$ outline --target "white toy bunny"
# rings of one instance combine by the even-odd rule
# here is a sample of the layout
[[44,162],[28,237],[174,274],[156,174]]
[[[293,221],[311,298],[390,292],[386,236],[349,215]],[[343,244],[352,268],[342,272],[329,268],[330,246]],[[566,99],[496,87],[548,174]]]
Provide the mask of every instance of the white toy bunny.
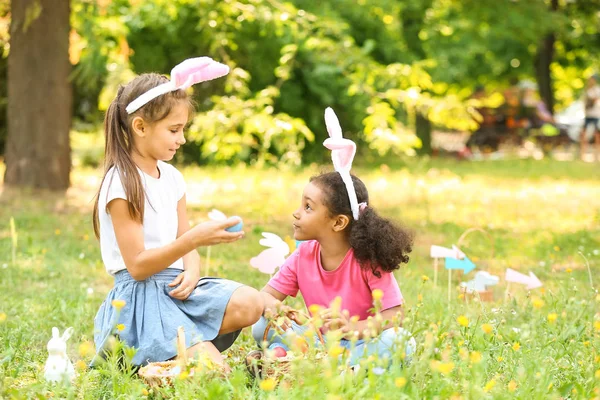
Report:
[[69,381],[74,377],[75,373],[73,365],[69,359],[66,352],[67,348],[66,343],[73,331],[72,327],[67,328],[60,338],[58,328],[54,327],[53,326],[52,331],[53,336],[48,343],[47,348],[49,355],[46,361],[44,371],[44,377],[48,382]]
[[286,256],[290,253],[289,245],[277,235],[269,232],[262,232],[263,239],[258,242],[269,249],[264,250],[257,256],[252,258],[250,261],[251,266],[258,269],[261,272],[269,274],[273,274],[277,268],[282,266],[284,264]]

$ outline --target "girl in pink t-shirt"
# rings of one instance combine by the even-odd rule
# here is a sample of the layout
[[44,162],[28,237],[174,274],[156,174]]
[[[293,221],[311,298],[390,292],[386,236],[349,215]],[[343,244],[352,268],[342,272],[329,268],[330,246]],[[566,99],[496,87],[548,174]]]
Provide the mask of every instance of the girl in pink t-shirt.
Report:
[[[363,339],[373,308],[373,291],[378,289],[383,292],[381,313],[383,321],[402,320],[404,301],[393,272],[409,260],[413,240],[412,234],[384,218],[380,217],[370,205],[366,186],[358,177],[347,175],[354,186],[350,188],[340,172],[330,172],[312,178],[304,189],[300,206],[293,214],[294,239],[304,241],[262,290],[266,313],[285,310],[292,321],[291,328],[298,333],[306,329],[297,323],[294,311],[280,303],[288,296],[296,296],[299,290],[309,309],[321,308],[320,315],[324,322],[322,332],[339,329],[344,335],[341,345],[351,349],[350,365],[357,365],[360,358],[377,353],[381,358],[390,357],[396,352],[396,344],[404,343],[406,356],[410,358],[416,347],[415,341],[407,331],[390,323],[377,326],[379,334],[376,338]],[[267,321],[263,316],[253,327],[253,337],[261,346]],[[269,343],[285,343],[285,335],[275,335],[272,328],[268,337]],[[330,306],[336,297],[341,298],[340,313]],[[348,190],[356,191],[356,199],[349,199]],[[358,340],[353,347],[349,339],[357,334]]]

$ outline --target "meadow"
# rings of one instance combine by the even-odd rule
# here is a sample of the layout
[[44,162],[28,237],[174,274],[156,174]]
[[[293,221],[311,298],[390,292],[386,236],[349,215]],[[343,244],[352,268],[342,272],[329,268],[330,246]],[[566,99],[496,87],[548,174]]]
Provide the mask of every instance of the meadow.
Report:
[[[16,399],[47,398],[98,399],[162,398],[261,399],[447,399],[521,398],[534,399],[600,399],[600,296],[596,289],[600,283],[600,171],[597,165],[578,162],[515,160],[464,162],[447,159],[410,159],[384,163],[380,160],[365,161],[354,169],[370,188],[371,204],[383,215],[394,219],[415,230],[416,240],[410,262],[395,273],[406,301],[404,326],[415,335],[419,348],[411,364],[403,366],[400,353],[381,376],[375,368],[366,368],[357,375],[344,374],[335,359],[297,363],[285,383],[255,380],[248,375],[243,362],[245,354],[256,347],[247,329],[225,355],[234,372],[226,379],[201,374],[189,379],[178,379],[173,387],[160,389],[148,387],[136,375],[112,361],[97,369],[85,369],[93,354],[93,317],[113,282],[104,269],[91,223],[92,202],[101,177],[101,170],[77,165],[72,174],[72,188],[64,195],[18,191],[0,185],[0,398]],[[328,167],[312,166],[297,170],[244,167],[182,167],[186,179],[189,214],[193,223],[202,222],[212,208],[244,217],[246,237],[235,244],[211,248],[210,275],[234,279],[260,289],[270,277],[249,266],[249,260],[263,249],[258,242],[262,231],[274,232],[283,237],[291,235],[292,214],[309,177]],[[460,244],[479,269],[501,276],[492,303],[464,297],[458,289],[459,281],[472,278],[455,273],[448,302],[448,276],[441,263],[437,286],[433,286],[433,266],[429,253],[430,245],[452,246],[466,229],[480,227],[490,235],[472,232]],[[69,355],[79,374],[71,386],[49,385],[42,379],[47,345],[53,325],[62,330],[73,325],[74,333],[68,344]],[[526,274],[532,271],[543,283],[543,287],[529,291],[522,285],[504,283],[506,267]],[[301,299],[290,299],[291,306],[302,307]],[[199,251],[205,261],[206,248]]]

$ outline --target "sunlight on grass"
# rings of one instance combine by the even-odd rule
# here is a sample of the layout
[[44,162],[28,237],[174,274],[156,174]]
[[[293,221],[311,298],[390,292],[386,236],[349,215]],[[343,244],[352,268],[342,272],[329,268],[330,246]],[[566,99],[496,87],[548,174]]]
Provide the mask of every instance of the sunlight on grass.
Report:
[[[383,215],[400,221],[418,233],[410,263],[395,273],[407,302],[405,327],[415,333],[419,347],[417,360],[403,369],[398,361],[381,377],[368,370],[355,378],[340,376],[340,365],[328,362],[301,362],[292,370],[295,381],[272,386],[251,381],[242,366],[244,354],[256,347],[247,329],[226,356],[235,371],[227,382],[200,378],[177,382],[173,388],[157,390],[147,387],[137,378],[124,375],[115,364],[110,370],[81,371],[73,387],[54,388],[43,383],[43,365],[52,326],[76,328],[68,349],[73,363],[89,362],[89,354],[80,355],[77,348],[93,339],[93,316],[112,285],[112,278],[105,273],[91,225],[91,207],[101,177],[99,168],[77,167],[72,175],[72,187],[64,198],[48,193],[18,191],[0,186],[0,292],[0,397],[31,398],[40,397],[116,397],[239,398],[360,398],[422,398],[462,396],[466,398],[506,397],[506,393],[534,398],[589,397],[599,396],[593,383],[600,366],[600,297],[591,289],[581,251],[596,271],[600,265],[600,188],[597,178],[578,175],[577,163],[527,164],[528,172],[521,176],[506,163],[456,164],[445,160],[417,161],[413,164],[356,169],[370,191],[372,205]],[[269,278],[249,266],[249,259],[263,250],[258,241],[262,231],[272,231],[283,237],[291,234],[292,211],[299,205],[300,193],[310,177],[323,169],[315,165],[299,171],[242,167],[181,168],[186,179],[189,216],[194,224],[205,220],[211,208],[244,218],[246,238],[232,246],[212,246],[211,274],[240,281],[260,289]],[[429,253],[431,243],[450,247],[468,227],[483,227],[493,240],[477,232],[468,236],[461,245],[478,267],[502,277],[507,266],[525,273],[532,270],[545,284],[530,296],[524,288],[512,284],[508,294],[504,282],[493,288],[494,303],[459,298],[458,284],[461,274],[454,274],[451,303],[447,304],[447,275],[442,265],[437,289],[432,286],[433,269]],[[17,263],[12,265],[9,218],[13,217],[18,234]],[[544,176],[544,171],[559,171],[556,176]],[[290,304],[301,306],[300,300],[290,299]],[[204,260],[206,250],[199,249]]]

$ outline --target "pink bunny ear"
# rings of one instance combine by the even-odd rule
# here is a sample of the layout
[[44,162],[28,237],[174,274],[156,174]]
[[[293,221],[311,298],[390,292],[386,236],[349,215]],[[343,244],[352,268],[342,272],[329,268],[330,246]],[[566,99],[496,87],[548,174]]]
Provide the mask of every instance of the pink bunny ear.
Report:
[[325,121],[328,133],[331,138],[337,138],[342,139],[342,132],[340,124],[338,119],[335,113],[331,107],[327,107],[325,111]]
[[340,169],[349,171],[351,168],[353,160],[356,150],[356,146],[354,142],[348,139],[333,139],[329,138],[324,141],[324,146],[332,151],[332,157],[334,160],[334,167]]
[[197,83],[215,79],[227,75],[229,72],[229,66],[217,62],[208,57],[197,57],[195,58],[187,59],[173,68],[171,72],[171,81],[174,82],[175,86],[180,89],[186,89]]

